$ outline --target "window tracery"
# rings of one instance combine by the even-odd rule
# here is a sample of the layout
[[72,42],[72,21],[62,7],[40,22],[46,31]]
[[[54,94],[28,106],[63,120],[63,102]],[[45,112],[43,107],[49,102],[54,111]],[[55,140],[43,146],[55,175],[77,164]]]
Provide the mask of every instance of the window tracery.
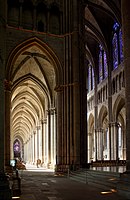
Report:
[[103,48],[102,45],[99,45],[99,82],[103,81],[106,77],[107,79],[108,74],[108,70],[107,59],[106,53]]
[[115,22],[113,26],[113,31],[112,46],[112,50],[113,54],[112,52],[113,60],[113,69],[116,69],[118,66],[123,60],[123,42],[122,35],[122,31],[119,24],[116,22]]

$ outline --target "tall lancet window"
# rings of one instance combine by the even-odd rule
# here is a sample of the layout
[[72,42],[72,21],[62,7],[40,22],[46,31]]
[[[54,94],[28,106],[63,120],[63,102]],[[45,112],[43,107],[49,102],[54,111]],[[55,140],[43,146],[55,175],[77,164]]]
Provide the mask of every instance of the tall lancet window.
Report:
[[108,71],[107,58],[105,50],[104,53],[104,78],[107,78],[108,76]]
[[122,62],[124,57],[123,52],[123,41],[122,34],[122,30],[120,28],[119,32],[119,36],[120,48],[120,62]]
[[89,92],[94,89],[94,71],[92,66],[91,63],[88,67],[88,92]]
[[103,79],[103,52],[101,44],[99,47],[100,48],[99,53],[99,81],[100,83]]
[[113,37],[112,42],[113,58],[113,69],[116,69],[118,66],[123,60],[123,44],[122,35],[122,31],[119,24],[116,22],[115,24],[114,22],[113,29]]
[[113,66],[115,70],[118,66],[118,44],[117,33],[114,33],[112,44],[113,48],[112,46],[113,50]]
[[100,83],[103,79],[107,78],[108,74],[108,70],[107,59],[106,53],[103,48],[102,45],[99,45],[99,81]]

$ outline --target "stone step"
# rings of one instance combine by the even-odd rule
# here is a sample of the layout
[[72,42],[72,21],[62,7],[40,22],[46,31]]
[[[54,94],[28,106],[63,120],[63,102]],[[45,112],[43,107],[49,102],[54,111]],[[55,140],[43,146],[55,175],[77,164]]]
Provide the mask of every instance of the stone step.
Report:
[[82,171],[70,172],[70,176],[69,174],[70,179],[77,181],[79,181],[86,184],[87,182],[87,184],[96,185],[94,186],[100,188],[105,189],[116,189],[117,187],[117,183],[119,182],[120,178],[120,173],[112,172],[96,171],[92,170],[88,170],[86,171]]

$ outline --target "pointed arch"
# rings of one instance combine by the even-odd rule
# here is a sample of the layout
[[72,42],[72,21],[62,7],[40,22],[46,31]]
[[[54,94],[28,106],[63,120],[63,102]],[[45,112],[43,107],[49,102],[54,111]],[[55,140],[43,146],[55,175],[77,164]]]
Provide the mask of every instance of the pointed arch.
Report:
[[123,107],[125,107],[125,98],[123,96],[119,95],[118,96],[113,106],[113,119],[116,123],[119,114]]
[[92,130],[93,125],[94,127],[94,117],[92,113],[89,115],[88,124],[88,132],[91,132]]
[[10,54],[7,62],[6,69],[6,76],[7,80],[11,80],[13,65],[20,54],[25,51],[30,47],[34,46],[38,47],[41,51],[45,53],[48,59],[54,68],[54,69],[56,76],[56,84],[58,85],[62,84],[63,76],[62,70],[62,66],[60,61],[58,57],[54,51],[53,51],[49,45],[42,41],[38,38],[37,37],[33,37],[24,41],[15,47],[11,53]]
[[100,110],[99,112],[98,121],[98,125],[100,129],[103,125],[103,120],[107,117],[108,113],[107,107],[103,105]]

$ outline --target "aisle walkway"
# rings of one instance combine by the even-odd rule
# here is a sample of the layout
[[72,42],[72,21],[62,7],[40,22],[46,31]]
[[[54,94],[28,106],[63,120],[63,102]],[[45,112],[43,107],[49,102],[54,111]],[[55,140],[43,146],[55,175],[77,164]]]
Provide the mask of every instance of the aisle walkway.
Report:
[[106,192],[95,188],[91,187],[91,185],[88,185],[71,180],[68,178],[60,174],[56,175],[52,170],[48,170],[41,168],[37,168],[34,166],[29,166],[28,165],[27,170],[23,171],[20,172],[21,176],[21,187],[22,195],[18,198],[21,200],[114,200],[125,200],[125,199],[119,196],[116,192],[108,191],[110,193],[101,194],[101,192]]

